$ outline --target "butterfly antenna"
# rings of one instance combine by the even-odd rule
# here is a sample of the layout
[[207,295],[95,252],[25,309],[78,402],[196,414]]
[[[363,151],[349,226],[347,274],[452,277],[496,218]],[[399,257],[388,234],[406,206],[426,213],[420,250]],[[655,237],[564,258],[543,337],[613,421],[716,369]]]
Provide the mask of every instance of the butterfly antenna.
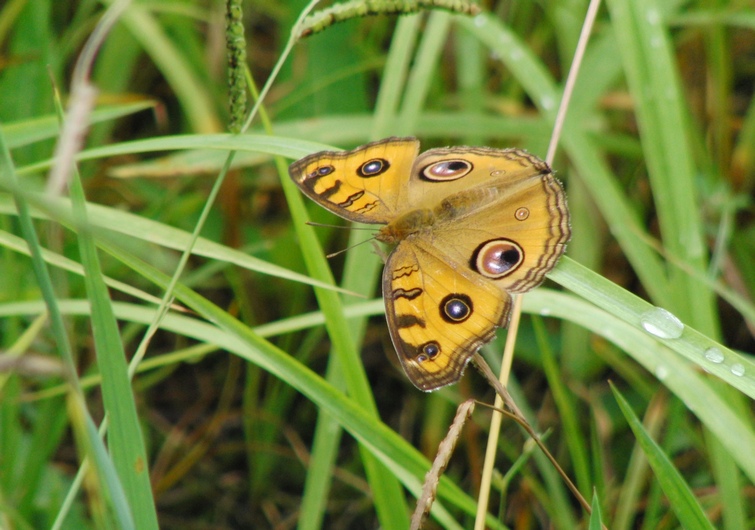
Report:
[[365,243],[370,242],[374,242],[376,239],[376,235],[370,238],[359,242],[351,246],[326,255],[326,258],[330,259],[356,247]]
[[310,226],[326,228],[340,229],[347,230],[371,230],[374,228],[363,226],[349,226],[320,223],[311,221],[307,221],[306,224]]

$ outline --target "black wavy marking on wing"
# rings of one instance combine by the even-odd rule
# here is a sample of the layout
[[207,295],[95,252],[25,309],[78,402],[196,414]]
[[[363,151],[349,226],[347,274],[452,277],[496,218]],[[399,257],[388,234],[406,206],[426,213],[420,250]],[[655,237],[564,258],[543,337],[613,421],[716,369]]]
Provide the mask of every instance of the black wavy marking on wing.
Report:
[[337,204],[343,208],[347,208],[353,205],[355,201],[361,198],[365,193],[363,190],[361,190],[351,195],[344,201]]
[[415,288],[410,290],[406,290],[402,288],[393,290],[393,298],[404,298],[408,300],[412,300],[415,299],[421,295],[423,291],[421,288]]
[[342,180],[335,180],[333,186],[330,187],[319,193],[315,192],[314,188],[311,190],[324,199],[328,199],[332,196],[338,193],[342,184]]

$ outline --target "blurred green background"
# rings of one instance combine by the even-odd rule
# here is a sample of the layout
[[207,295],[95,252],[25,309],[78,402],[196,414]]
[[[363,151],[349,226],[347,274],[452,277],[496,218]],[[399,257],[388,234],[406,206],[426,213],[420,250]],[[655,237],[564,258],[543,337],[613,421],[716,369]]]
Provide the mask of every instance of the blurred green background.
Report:
[[[408,16],[380,15],[343,21],[296,43],[289,56],[282,54],[305,2],[243,2],[247,62],[255,90],[262,89],[279,61],[283,64],[247,134],[229,136],[224,3],[186,0],[135,2],[119,11],[88,69],[77,66],[107,9],[119,9],[118,2],[8,0],[0,6],[0,365],[0,528],[406,528],[421,482],[460,402],[470,397],[492,404],[493,393],[472,368],[458,385],[428,395],[417,391],[403,376],[388,338],[379,291],[380,259],[369,243],[327,260],[323,256],[368,238],[372,232],[308,226],[305,219],[331,225],[343,222],[301,196],[286,175],[286,164],[321,148],[349,148],[390,135],[418,135],[424,148],[451,145],[517,146],[544,158],[588,6],[587,1],[485,2],[480,15],[468,16],[433,8]],[[755,7],[748,0],[606,0],[601,7],[581,64],[553,166],[568,191],[573,237],[566,256],[545,286],[527,295],[509,390],[589,502],[595,492],[603,523],[611,529],[706,528],[746,529],[755,527],[755,436],[752,399],[755,395],[755,219],[752,201],[755,178]],[[585,529],[591,522],[548,463],[513,422],[503,422],[487,527]],[[429,528],[472,528],[491,410],[478,406],[451,460]],[[665,340],[644,331],[643,322],[660,318],[652,306],[664,307],[684,324]],[[155,313],[171,276],[179,275],[174,301],[162,321]],[[75,73],[87,72],[97,92],[90,116],[78,84]],[[61,195],[44,192],[47,180],[57,169],[71,182]],[[82,111],[67,130],[59,122],[55,91],[65,106]],[[505,330],[483,352],[493,367],[499,366]],[[125,363],[143,354],[130,386]],[[93,430],[106,418],[109,425],[104,445]],[[65,153],[78,155],[78,174],[70,173]],[[334,283],[361,297],[312,286]],[[221,170],[229,149],[237,151],[227,175]],[[220,174],[225,175],[215,200],[208,203]]]

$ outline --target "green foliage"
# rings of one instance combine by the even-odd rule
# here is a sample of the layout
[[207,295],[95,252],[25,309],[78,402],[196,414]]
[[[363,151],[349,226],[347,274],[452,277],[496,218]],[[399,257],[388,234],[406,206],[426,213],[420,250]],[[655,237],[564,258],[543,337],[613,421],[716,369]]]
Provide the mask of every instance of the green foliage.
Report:
[[[288,162],[321,149],[350,147],[389,135],[417,135],[425,147],[467,144],[518,146],[544,157],[587,9],[587,1],[498,2],[474,16],[435,10],[397,17],[383,14],[347,20],[285,48],[305,5],[242,2],[246,47],[251,85],[273,78],[248,132],[229,134],[222,5],[192,2],[113,3],[106,18],[101,4],[10,0],[0,7],[0,389],[0,528],[357,528],[406,528],[421,484],[459,403],[470,396],[490,404],[493,394],[471,369],[459,385],[428,396],[416,391],[395,365],[377,288],[382,260],[366,240],[372,232],[307,225],[339,222],[298,193],[285,172]],[[487,527],[752,529],[755,437],[752,401],[755,396],[755,254],[752,201],[755,179],[755,104],[752,98],[755,12],[746,1],[607,0],[587,45],[553,165],[566,185],[574,227],[568,254],[550,276],[554,283],[526,295],[510,392],[594,510],[592,516],[581,510],[551,465],[512,422],[503,422]],[[440,483],[428,527],[471,528],[490,411],[478,406]],[[98,92],[92,113],[74,113],[86,76]],[[668,338],[653,332],[664,319],[660,306],[682,322]],[[501,337],[482,352],[495,370],[500,362]],[[49,175],[62,175],[69,184],[62,196],[47,188]],[[69,107],[62,125],[56,115],[55,90]],[[325,253],[349,247],[348,252],[326,261]],[[111,15],[116,25],[99,33]]]

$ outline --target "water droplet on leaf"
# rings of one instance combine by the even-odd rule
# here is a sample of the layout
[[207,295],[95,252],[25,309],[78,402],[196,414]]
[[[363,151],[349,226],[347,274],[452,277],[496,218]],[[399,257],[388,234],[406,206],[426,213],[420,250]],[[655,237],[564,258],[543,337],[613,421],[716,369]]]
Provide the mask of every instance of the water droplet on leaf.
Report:
[[681,337],[685,325],[674,315],[665,309],[659,308],[655,308],[642,314],[640,319],[643,329],[652,335],[664,339],[675,339]]
[[712,347],[705,350],[704,355],[707,360],[713,363],[718,364],[724,362],[724,355],[717,347]]

